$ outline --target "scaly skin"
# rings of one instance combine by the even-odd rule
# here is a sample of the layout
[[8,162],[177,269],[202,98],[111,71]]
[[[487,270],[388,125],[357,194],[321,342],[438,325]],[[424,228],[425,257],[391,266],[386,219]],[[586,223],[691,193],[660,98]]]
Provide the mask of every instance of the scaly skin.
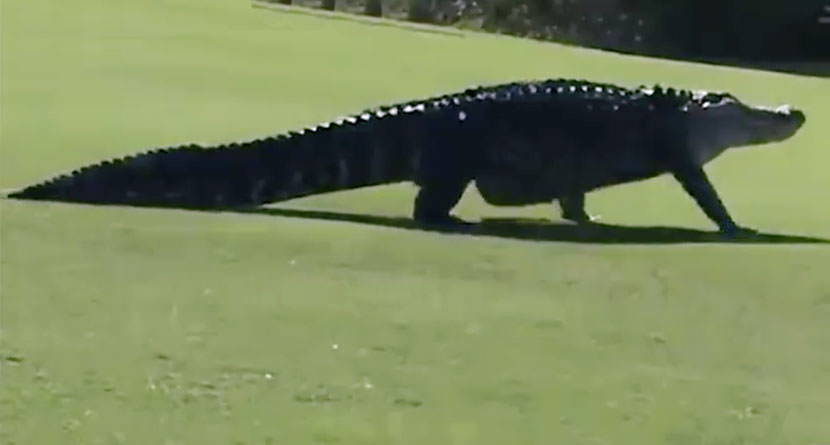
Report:
[[160,149],[90,166],[9,194],[13,198],[106,204],[207,209],[249,207],[310,195],[411,180],[419,186],[412,217],[428,225],[458,224],[459,220],[449,214],[471,180],[488,203],[499,206],[520,206],[559,200],[564,218],[584,224],[593,218],[585,211],[585,193],[605,187],[643,180],[669,172],[725,235],[746,233],[733,221],[702,168],[727,148],[781,141],[793,135],[805,121],[804,113],[787,108],[773,109],[749,107],[728,94],[622,87],[579,80],[559,79],[477,87],[451,94],[373,109],[310,129],[250,141],[212,147],[188,146]]

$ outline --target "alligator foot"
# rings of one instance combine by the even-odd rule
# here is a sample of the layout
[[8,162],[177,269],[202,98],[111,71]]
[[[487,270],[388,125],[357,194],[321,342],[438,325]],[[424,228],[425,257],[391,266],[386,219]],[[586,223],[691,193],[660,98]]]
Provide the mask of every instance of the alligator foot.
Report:
[[586,206],[585,204],[586,198],[585,193],[577,193],[564,196],[558,199],[561,211],[562,218],[578,224],[589,224],[598,220],[597,216],[591,215],[585,211]]
[[719,230],[719,234],[723,237],[729,239],[749,239],[757,236],[759,232],[757,230],[749,228],[737,226],[731,226],[727,227],[724,227]]

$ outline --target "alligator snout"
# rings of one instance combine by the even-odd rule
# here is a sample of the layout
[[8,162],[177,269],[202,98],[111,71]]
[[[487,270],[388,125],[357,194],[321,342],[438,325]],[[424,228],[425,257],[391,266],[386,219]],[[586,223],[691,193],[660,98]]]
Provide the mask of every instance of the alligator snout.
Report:
[[790,118],[794,120],[798,125],[799,126],[803,125],[806,121],[806,116],[804,112],[800,110],[794,109],[790,109],[789,112]]

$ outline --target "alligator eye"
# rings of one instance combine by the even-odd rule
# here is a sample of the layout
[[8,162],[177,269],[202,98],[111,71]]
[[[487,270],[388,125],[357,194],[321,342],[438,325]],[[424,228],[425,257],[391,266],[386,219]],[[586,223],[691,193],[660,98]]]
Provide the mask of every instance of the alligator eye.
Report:
[[720,103],[723,104],[731,104],[739,102],[738,99],[733,96],[729,94],[727,94],[721,99]]

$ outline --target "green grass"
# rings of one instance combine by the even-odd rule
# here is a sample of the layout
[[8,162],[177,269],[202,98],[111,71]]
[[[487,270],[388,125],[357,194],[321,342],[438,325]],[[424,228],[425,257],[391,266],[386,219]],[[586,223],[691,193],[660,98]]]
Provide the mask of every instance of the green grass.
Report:
[[[317,443],[358,444],[809,444],[830,442],[830,354],[830,247],[782,244],[605,245],[436,234],[377,225],[272,216],[2,201],[0,440],[3,444],[294,444]],[[452,90],[466,85],[533,77],[575,76],[634,85],[659,81],[674,86],[726,89],[755,102],[790,102],[805,109],[810,120],[799,136],[785,143],[726,154],[708,170],[739,222],[765,231],[830,238],[827,122],[830,117],[830,80],[658,61],[478,34],[456,37],[255,9],[243,1],[187,0],[113,2],[108,0],[7,0],[2,3],[0,188],[19,187],[67,169],[146,148],[189,141],[221,142],[312,124],[372,105]],[[712,229],[711,225],[673,181],[663,178],[591,195],[590,208],[608,223]],[[392,217],[408,216],[414,188],[402,185],[298,200],[290,206]],[[553,208],[494,209],[470,192],[458,209],[464,217],[556,218]]]

